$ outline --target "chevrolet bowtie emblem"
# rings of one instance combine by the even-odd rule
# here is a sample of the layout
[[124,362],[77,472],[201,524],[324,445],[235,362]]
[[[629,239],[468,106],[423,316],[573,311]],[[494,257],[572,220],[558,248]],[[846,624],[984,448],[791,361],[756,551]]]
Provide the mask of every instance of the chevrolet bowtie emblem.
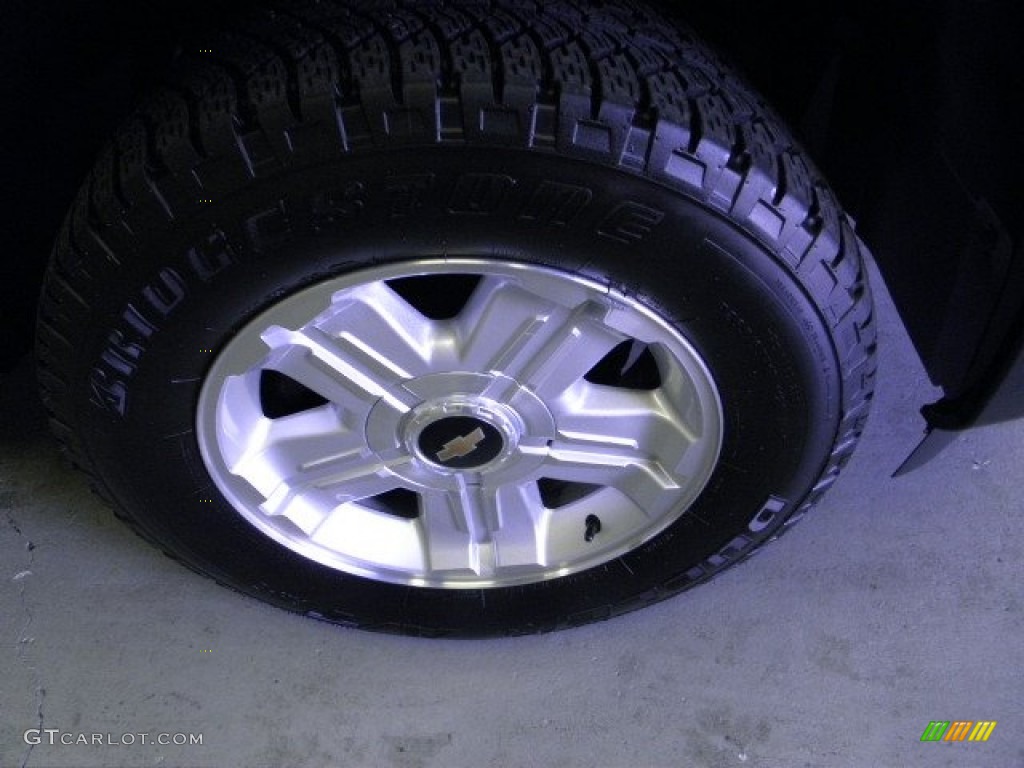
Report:
[[482,428],[478,427],[468,434],[463,436],[456,437],[444,444],[441,451],[436,454],[439,461],[444,462],[452,459],[465,457],[472,453],[486,437]]

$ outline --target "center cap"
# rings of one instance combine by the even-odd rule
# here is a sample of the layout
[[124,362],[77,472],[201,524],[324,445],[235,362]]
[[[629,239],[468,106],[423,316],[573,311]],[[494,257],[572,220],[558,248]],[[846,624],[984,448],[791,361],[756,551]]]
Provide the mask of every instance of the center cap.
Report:
[[504,437],[496,427],[484,420],[470,416],[451,416],[438,419],[424,427],[418,438],[418,446],[421,453],[431,461],[447,468],[456,469],[468,469],[483,466],[497,457],[502,451],[505,445]]
[[[547,459],[546,446],[556,435],[554,421],[544,403],[532,392],[522,387],[514,380],[499,374],[481,374],[455,371],[428,375],[396,383],[391,397],[380,398],[369,414],[365,425],[366,443],[382,467],[404,481],[405,486],[461,494],[467,482],[492,489],[530,479]],[[411,394],[419,403],[404,410],[394,405],[410,399]]]

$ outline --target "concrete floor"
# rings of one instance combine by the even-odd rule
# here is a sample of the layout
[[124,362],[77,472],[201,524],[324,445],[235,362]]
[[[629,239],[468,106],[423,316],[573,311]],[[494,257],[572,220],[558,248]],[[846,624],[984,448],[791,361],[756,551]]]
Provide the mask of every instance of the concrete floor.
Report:
[[[821,507],[788,536],[716,582],[646,610],[598,625],[546,636],[492,641],[428,641],[376,635],[319,624],[238,596],[171,562],[121,526],[58,456],[35,400],[28,362],[6,379],[0,398],[0,766],[483,766],[634,767],[1024,766],[1024,654],[1022,501],[1024,422],[970,432],[927,467],[897,481],[888,477],[920,436],[915,404],[930,393],[885,295],[880,296],[884,370],[872,420],[857,457]],[[931,720],[996,720],[998,724],[987,743],[922,743],[919,738]],[[142,744],[139,734],[201,734],[202,745]],[[27,745],[23,733],[32,728],[59,729],[40,743]],[[105,743],[61,745],[95,734]]]

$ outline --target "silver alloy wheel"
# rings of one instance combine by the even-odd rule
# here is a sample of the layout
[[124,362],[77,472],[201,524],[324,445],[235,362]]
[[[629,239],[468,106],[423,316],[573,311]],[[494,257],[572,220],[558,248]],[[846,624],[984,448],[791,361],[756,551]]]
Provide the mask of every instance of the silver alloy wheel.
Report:
[[[205,466],[220,492],[248,522],[287,548],[325,565],[380,581],[443,588],[499,587],[540,581],[596,566],[636,548],[678,519],[704,488],[717,462],[722,438],[722,408],[712,376],[693,346],[647,306],[596,282],[546,268],[480,259],[435,259],[380,266],[327,280],[279,301],[243,327],[216,357],[205,378],[197,406],[197,434]],[[425,311],[405,288],[425,279],[424,292],[436,292],[439,279],[465,284],[467,275],[474,281],[463,306],[451,317]]]

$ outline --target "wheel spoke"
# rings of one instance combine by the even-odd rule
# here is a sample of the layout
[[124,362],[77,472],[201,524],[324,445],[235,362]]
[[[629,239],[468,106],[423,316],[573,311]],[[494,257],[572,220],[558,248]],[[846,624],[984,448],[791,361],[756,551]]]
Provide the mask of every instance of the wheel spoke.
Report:
[[530,388],[542,398],[555,396],[580,379],[603,357],[626,337],[603,322],[609,308],[592,298],[583,297],[577,303],[567,306],[508,279],[484,278],[458,321],[462,364],[467,369],[499,372]]
[[350,339],[337,338],[314,326],[295,331],[272,325],[261,336],[274,350],[264,367],[279,371],[328,399],[362,411],[380,398],[401,412],[407,411],[415,402],[415,397],[393,386],[406,378],[405,372],[392,367],[385,358],[374,356]]
[[500,527],[495,536],[497,544],[499,567],[548,565],[547,546],[549,516],[542,502],[539,489],[535,481],[499,487],[495,491],[495,497],[500,517]]
[[464,484],[455,492],[427,492],[422,494],[421,509],[422,529],[430,567],[439,571],[468,569],[480,576],[494,576],[500,569],[521,566],[533,566],[543,563],[547,521],[536,483],[529,482],[521,485],[485,488],[478,485]]
[[461,494],[442,491],[428,491],[421,494],[420,513],[420,528],[429,569],[438,573],[471,570],[479,574],[481,565],[480,544],[485,542],[478,541],[466,520],[467,514]]
[[353,503],[348,503],[335,508],[316,527],[309,535],[311,541],[330,551],[344,550],[351,556],[380,568],[387,568],[402,572],[424,572],[428,567],[416,520],[406,519],[369,509]]
[[448,495],[455,514],[456,525],[466,530],[470,543],[469,548],[470,568],[480,576],[492,576],[496,569],[496,548],[493,533],[501,526],[494,495],[486,491],[477,483],[469,482],[464,475],[458,476],[459,490]]
[[391,469],[411,461],[410,456],[396,452],[395,456],[388,460],[372,454],[361,446],[346,450],[341,450],[305,464],[289,462],[290,458],[275,463],[274,470],[281,481],[263,506],[268,514],[279,514],[280,510],[276,506],[276,499],[285,498],[281,495],[308,492],[321,492],[327,495],[337,504],[356,501],[393,490],[403,484],[393,476]]
[[569,439],[584,442],[632,447],[644,446],[668,464],[689,445],[698,441],[700,437],[678,413],[675,404],[660,391],[622,389],[580,382],[561,398],[550,405],[560,434]]
[[325,405],[311,410],[276,419],[261,418],[258,424],[251,425],[244,448],[231,467],[232,472],[244,476],[252,476],[255,483],[271,474],[278,475],[283,471],[289,476],[293,468],[307,468],[316,466],[331,457],[361,451],[362,435],[348,428],[339,418],[337,410],[332,405]]
[[[296,477],[281,482],[259,507],[265,515],[287,517],[305,532],[310,535],[337,510],[345,505],[390,491],[402,485],[401,481],[388,472],[380,463],[366,463],[358,467],[354,463],[346,468],[349,474],[329,476],[321,480],[298,473]],[[372,511],[367,514],[387,517],[387,513]]]
[[362,286],[358,292],[341,292],[334,297],[331,307],[315,325],[330,336],[339,340],[348,352],[348,357],[362,357],[376,366],[382,377],[392,376],[405,380],[430,373],[438,364],[435,358],[444,346],[436,343],[438,324],[424,316],[382,280]]
[[409,461],[409,457],[398,453],[388,461],[369,453],[360,432],[346,427],[339,420],[334,406],[326,405],[313,410],[274,420],[264,419],[249,432],[248,444],[230,469],[233,473],[243,478],[266,499],[259,507],[265,515],[287,517],[309,533],[338,505],[383,493],[400,486],[389,468]]
[[658,460],[636,448],[599,441],[559,438],[550,444],[546,458],[538,471],[538,476],[567,481],[615,488],[644,510],[654,511],[664,505],[666,499],[678,493],[680,485]]
[[253,451],[253,443],[261,441],[270,421],[264,417],[260,399],[259,386],[260,372],[256,370],[245,374],[230,376],[225,378],[218,400],[218,409],[216,421],[222,455],[229,471],[236,474],[236,468],[243,456]]

